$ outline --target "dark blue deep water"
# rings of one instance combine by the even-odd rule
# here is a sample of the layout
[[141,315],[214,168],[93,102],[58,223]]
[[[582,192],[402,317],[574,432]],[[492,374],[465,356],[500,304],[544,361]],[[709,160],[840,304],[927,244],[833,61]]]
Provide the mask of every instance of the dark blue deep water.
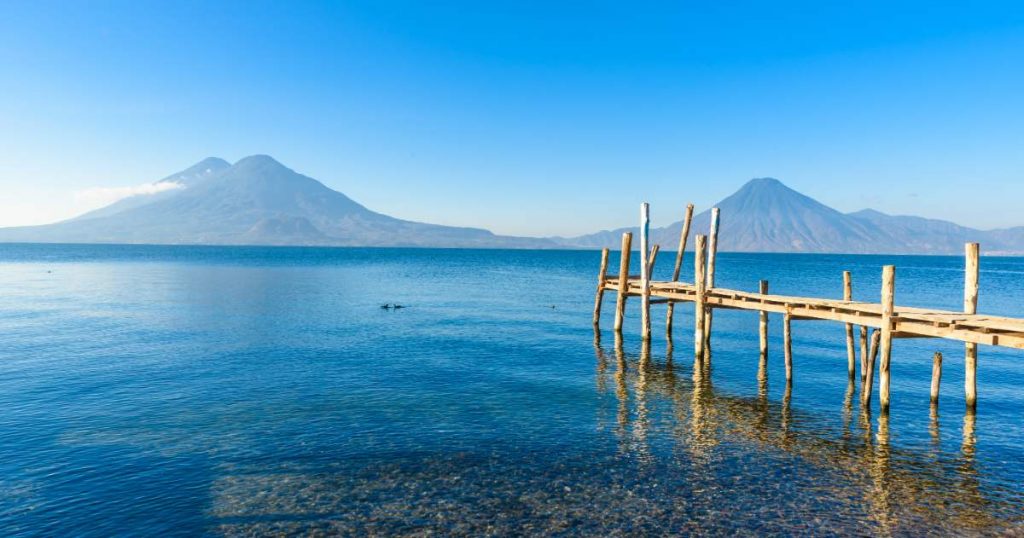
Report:
[[[623,347],[617,350],[610,332],[614,296],[606,297],[603,340],[596,347],[590,319],[599,255],[594,252],[116,246],[0,245],[0,535],[9,536],[344,534],[542,534],[637,535],[689,533],[792,534],[983,534],[1024,531],[1024,352],[980,347],[977,416],[963,413],[963,344],[936,340],[897,340],[894,351],[892,409],[887,421],[849,401],[843,325],[827,322],[794,322],[794,385],[784,390],[780,320],[773,316],[767,384],[759,383],[756,313],[716,311],[712,366],[707,375],[693,371],[692,305],[677,307],[674,351],[663,339],[664,305],[654,306],[655,338],[651,355],[640,357],[638,300],[631,301]],[[897,264],[897,304],[959,309],[962,305],[962,259],[931,257],[722,254],[718,263],[718,285],[752,291],[763,277],[776,293],[841,297],[841,270],[853,270],[856,299],[877,300],[882,264]],[[1024,316],[1024,259],[982,258],[980,312]],[[939,414],[930,414],[928,394],[932,352],[946,354]],[[670,252],[656,269],[662,279],[672,270]],[[396,302],[409,306],[396,312],[378,306]]]

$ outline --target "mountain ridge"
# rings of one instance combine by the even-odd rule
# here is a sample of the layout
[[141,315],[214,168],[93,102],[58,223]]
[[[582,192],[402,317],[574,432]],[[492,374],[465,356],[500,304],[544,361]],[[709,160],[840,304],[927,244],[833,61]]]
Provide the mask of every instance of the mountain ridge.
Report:
[[[39,226],[0,228],[0,242],[357,246],[483,248],[619,248],[622,231],[637,232],[638,227],[626,227],[573,237],[538,238],[502,236],[481,228],[447,226],[404,220],[375,212],[313,178],[294,171],[268,155],[250,155],[232,164],[213,156],[151,184],[161,186],[146,194],[137,194],[62,222]],[[716,205],[721,211],[718,250],[742,252],[790,252],[864,254],[960,254],[965,242],[982,242],[988,254],[1024,254],[1024,226],[984,231],[941,220],[905,215],[890,215],[868,208],[845,214],[790,188],[776,178],[753,178]],[[682,221],[651,229],[651,242],[674,247],[678,242]],[[691,234],[707,233],[710,223],[710,209],[694,215]]]
[[211,157],[157,182],[168,182],[181,186],[152,194],[133,196],[75,218],[49,225],[0,229],[0,241],[25,242],[285,245],[503,248],[558,248],[557,244],[547,239],[501,236],[479,228],[445,226],[398,219],[371,210],[314,179],[294,171],[267,155],[251,155],[231,165],[221,159]]
[[[964,242],[981,242],[989,254],[1024,254],[1024,227],[1007,228],[985,231],[962,226],[948,221],[912,216],[893,216],[871,209],[842,213],[790,188],[776,178],[754,178],[714,206],[720,208],[719,250],[725,252],[827,253],[838,254],[961,254]],[[585,248],[619,248],[622,232],[632,231],[636,237],[639,227],[624,227],[573,237],[556,239],[563,245]],[[675,246],[678,242],[683,221],[676,221],[666,226],[650,230],[652,243]],[[710,209],[694,215],[690,235],[707,234],[710,226]]]

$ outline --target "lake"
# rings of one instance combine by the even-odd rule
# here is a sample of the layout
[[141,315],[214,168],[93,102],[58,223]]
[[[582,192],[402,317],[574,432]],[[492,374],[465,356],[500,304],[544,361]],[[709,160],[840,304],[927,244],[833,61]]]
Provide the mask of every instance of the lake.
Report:
[[[617,347],[611,333],[614,293],[605,297],[604,337],[596,343],[590,321],[600,255],[591,251],[539,251],[50,245],[0,245],[0,534],[7,536],[374,534],[510,535],[515,534],[978,534],[1024,530],[1024,352],[980,346],[977,415],[964,414],[963,344],[933,339],[896,340],[892,360],[892,408],[886,420],[875,412],[863,413],[847,382],[844,329],[841,323],[794,321],[794,382],[789,392],[784,383],[780,317],[771,316],[767,379],[758,380],[757,313],[716,310],[710,370],[693,369],[692,304],[677,306],[674,347],[664,340],[664,305],[653,306],[654,338],[650,354],[640,352],[638,299],[630,300],[623,343]],[[773,293],[842,298],[842,270],[852,270],[855,299],[878,301],[882,264],[897,265],[897,305],[962,308],[963,259],[954,257],[720,254],[717,263],[718,286],[756,291],[758,279],[769,279]],[[1024,259],[982,257],[979,312],[1024,317]],[[946,355],[940,404],[933,416],[928,398],[933,351]],[[655,278],[671,276],[672,252],[662,253]],[[692,251],[684,264],[684,279],[692,273]]]

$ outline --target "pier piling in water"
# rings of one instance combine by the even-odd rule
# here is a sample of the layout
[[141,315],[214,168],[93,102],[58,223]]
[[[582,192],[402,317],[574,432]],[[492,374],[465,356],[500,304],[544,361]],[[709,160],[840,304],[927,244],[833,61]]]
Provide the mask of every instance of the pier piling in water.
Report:
[[[856,374],[855,370],[856,366],[856,353],[855,349],[853,324],[849,322],[845,324],[847,350],[848,364],[848,378],[854,381]],[[852,301],[852,277],[850,271],[843,271],[844,289],[843,300],[848,302]]]
[[650,222],[649,209],[649,204],[645,202],[641,206],[640,246],[641,258],[641,274],[640,278],[641,288],[641,333],[643,341],[649,341],[651,332],[650,317],[650,265],[648,260],[650,256],[649,247],[649,226]]
[[[977,307],[979,279],[979,243],[967,243],[965,247],[965,274],[964,297],[964,313],[969,314],[976,314]],[[977,390],[976,386],[977,354],[977,343],[967,342],[965,346],[965,395],[966,405],[969,410],[974,410],[976,406]]]
[[605,284],[607,276],[607,270],[609,255],[609,248],[602,249],[599,275],[593,315],[593,323],[595,330],[599,330],[602,305],[605,288]]
[[629,266],[630,262],[632,234],[629,232],[624,232],[621,241],[620,262],[620,266],[618,284],[618,293],[614,329],[617,334],[621,334],[625,312],[626,300],[628,295],[629,275]]
[[[687,205],[681,232],[672,278],[672,282],[678,282],[679,280],[685,249],[687,244],[694,208],[692,203]],[[670,301],[667,305],[666,322],[666,332],[667,338],[671,339],[672,335],[674,307],[674,303]]]
[[[883,414],[890,408],[892,344],[895,338],[942,338],[965,342],[965,392],[968,411],[976,408],[977,344],[1024,349],[1024,319],[977,314],[979,262],[979,246],[969,242],[965,248],[964,312],[895,306],[895,267],[884,266],[880,299],[877,303],[854,301],[852,293],[852,274],[844,272],[843,300],[768,294],[768,281],[760,281],[758,293],[720,288],[714,282],[719,213],[712,210],[711,236],[695,236],[694,283],[679,282],[679,278],[692,220],[693,205],[687,206],[671,281],[656,281],[651,278],[659,246],[649,246],[649,206],[645,203],[642,210],[640,275],[629,276],[632,233],[623,233],[618,277],[607,275],[608,253],[602,252],[599,288],[595,297],[594,324],[599,336],[600,307],[604,290],[617,292],[615,327],[616,340],[621,341],[627,296],[642,297],[643,334],[645,345],[650,345],[650,305],[667,303],[666,332],[671,344],[674,303],[694,302],[694,360],[707,368],[710,351],[711,318],[714,309],[723,308],[759,312],[759,372],[766,361],[768,350],[767,326],[769,313],[783,314],[783,340],[787,385],[793,379],[792,322],[798,320],[829,320],[844,323],[847,348],[847,370],[850,383],[856,379],[855,325],[860,327],[861,401],[866,410],[870,403],[878,358],[879,398]],[[933,369],[933,398],[937,398],[937,389],[941,375],[941,357],[937,356]]]
[[702,235],[697,235],[695,242],[695,298],[694,302],[695,306],[694,312],[695,322],[694,344],[695,350],[695,361],[702,361],[704,357],[704,325],[705,303],[705,270],[706,236]]
[[[759,312],[759,359],[762,366],[766,365],[768,354],[768,313],[763,310]],[[769,284],[767,280],[759,280],[759,293],[765,296],[768,292]]]
[[880,406],[882,413],[887,412],[890,404],[890,369],[892,338],[893,334],[892,325],[892,320],[894,309],[895,267],[891,265],[883,266],[882,289],[882,315],[880,335],[880,347],[881,359],[879,373],[879,392]]
[[870,402],[874,380],[874,375],[880,340],[880,330],[874,329],[871,334],[870,347],[867,359],[866,378],[862,387],[862,402],[866,404]]
[[938,404],[940,386],[942,369],[942,352],[935,352],[933,358],[933,365],[930,392],[930,401],[932,405]]
[[[720,212],[719,208],[715,207],[711,209],[710,220],[710,226],[708,242],[707,272],[706,275],[706,288],[710,289],[715,287],[715,272],[717,252],[718,232],[720,216]],[[709,308],[705,311],[704,328],[704,350],[710,349],[710,336],[713,318],[713,310]]]
[[868,326],[860,325],[860,335],[859,339],[860,347],[860,379],[863,386],[867,373],[868,349]]
[[791,383],[793,371],[792,356],[791,324],[792,316],[791,312],[785,311],[783,319],[783,344],[785,371],[786,380],[787,384]]

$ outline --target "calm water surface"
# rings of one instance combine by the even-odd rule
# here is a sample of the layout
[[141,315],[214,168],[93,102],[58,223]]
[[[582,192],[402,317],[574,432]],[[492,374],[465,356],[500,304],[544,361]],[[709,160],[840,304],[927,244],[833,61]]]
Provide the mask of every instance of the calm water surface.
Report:
[[[962,344],[932,340],[898,340],[894,348],[892,410],[887,420],[862,411],[846,380],[844,327],[827,321],[794,323],[795,382],[788,392],[783,377],[780,318],[771,318],[771,353],[765,380],[759,380],[756,313],[717,311],[711,369],[693,369],[691,305],[678,307],[675,349],[658,337],[650,354],[640,354],[637,301],[631,303],[623,346],[617,348],[609,331],[596,347],[590,319],[599,253],[583,252],[0,245],[0,534],[7,536],[338,534],[665,534],[691,532],[752,534],[985,534],[1024,531],[1024,353],[981,347],[978,414],[964,415]],[[718,263],[718,285],[751,290],[765,277],[775,293],[841,297],[841,270],[853,270],[856,299],[877,300],[882,264],[896,263],[898,304],[956,309],[963,305],[961,258],[722,254]],[[980,312],[1024,316],[1024,259],[982,258]],[[946,356],[940,407],[932,416],[927,399],[932,355],[936,349]],[[655,335],[662,334],[663,306],[654,306]],[[671,272],[671,256],[663,256],[659,278]],[[394,312],[378,306],[395,301],[409,307]],[[612,325],[608,300],[603,327]]]

